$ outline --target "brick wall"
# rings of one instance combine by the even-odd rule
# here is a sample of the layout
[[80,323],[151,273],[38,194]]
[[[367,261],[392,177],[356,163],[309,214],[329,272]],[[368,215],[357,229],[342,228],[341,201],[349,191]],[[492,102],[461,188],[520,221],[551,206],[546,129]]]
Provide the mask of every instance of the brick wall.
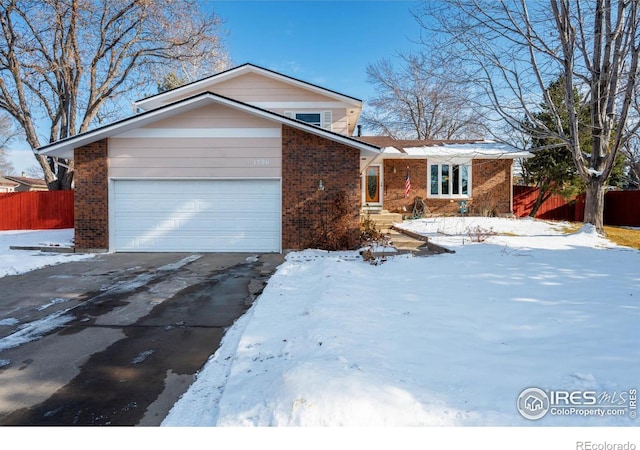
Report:
[[[359,215],[361,199],[359,166],[360,150],[319,137],[284,125],[282,131],[282,166],[283,206],[282,229],[283,249],[323,248],[328,249],[352,249],[357,247],[359,234]],[[325,190],[317,189],[321,179]]]
[[75,248],[81,250],[106,250],[109,246],[108,226],[108,149],[107,140],[105,139],[74,150],[74,167],[75,199],[74,203],[75,215]]
[[[420,197],[426,200],[427,160],[410,160],[388,159],[384,161],[384,186],[383,195],[384,209],[394,212],[405,214],[411,214],[414,206],[415,198]],[[411,182],[411,190],[408,198],[405,198],[405,180],[408,168]]]
[[493,214],[498,215],[511,213],[511,205],[512,183],[511,179],[512,165],[512,159],[503,159],[501,160],[474,160],[472,168],[473,197],[473,201],[470,205],[470,212],[474,214],[481,215]]
[[[388,159],[384,161],[384,209],[411,216],[416,197],[422,197],[430,213],[436,215],[455,214],[459,212],[458,199],[433,199],[427,198],[427,172],[428,162],[424,160],[410,160]],[[472,164],[472,198],[468,202],[470,213],[479,215],[494,214],[507,214],[511,212],[511,174],[512,162],[509,158],[504,160],[474,160]],[[411,181],[411,191],[409,197],[405,198],[404,194],[405,178],[408,167]]]

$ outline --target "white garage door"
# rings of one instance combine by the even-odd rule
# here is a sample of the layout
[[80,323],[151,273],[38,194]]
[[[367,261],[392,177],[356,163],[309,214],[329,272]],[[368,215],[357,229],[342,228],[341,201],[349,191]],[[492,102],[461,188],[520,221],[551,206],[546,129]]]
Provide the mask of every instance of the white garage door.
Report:
[[113,187],[113,217],[114,223],[112,244],[119,252],[280,252],[281,197],[279,180],[115,180]]

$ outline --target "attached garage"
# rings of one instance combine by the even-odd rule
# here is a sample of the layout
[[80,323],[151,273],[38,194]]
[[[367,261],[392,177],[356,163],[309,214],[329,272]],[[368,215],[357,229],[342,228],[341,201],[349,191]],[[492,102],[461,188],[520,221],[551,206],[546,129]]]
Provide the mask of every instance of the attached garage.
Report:
[[281,197],[280,180],[266,179],[222,180],[153,180],[112,180],[112,210],[111,249],[122,252],[281,252]]

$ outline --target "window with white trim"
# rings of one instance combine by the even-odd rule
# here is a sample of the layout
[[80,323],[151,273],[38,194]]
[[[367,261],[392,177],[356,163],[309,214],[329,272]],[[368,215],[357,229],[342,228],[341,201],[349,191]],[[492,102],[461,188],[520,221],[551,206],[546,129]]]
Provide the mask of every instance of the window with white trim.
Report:
[[319,113],[295,113],[295,119],[320,127],[322,126],[321,114]]
[[283,114],[287,117],[302,121],[310,124],[324,129],[331,130],[332,128],[332,111],[314,112],[295,112],[287,111]]
[[460,164],[449,162],[430,162],[428,173],[428,197],[435,198],[470,198],[472,190],[471,184],[471,162]]

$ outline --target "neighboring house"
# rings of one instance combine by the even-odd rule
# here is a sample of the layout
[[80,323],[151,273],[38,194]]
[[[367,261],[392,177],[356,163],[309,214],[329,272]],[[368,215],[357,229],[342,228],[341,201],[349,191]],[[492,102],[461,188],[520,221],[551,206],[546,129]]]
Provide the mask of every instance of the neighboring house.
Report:
[[22,176],[19,177],[15,176],[3,176],[4,180],[15,184],[16,186],[14,190],[9,192],[16,192],[39,191],[47,191],[48,189],[46,182],[42,179],[31,178]]
[[18,182],[8,180],[4,177],[0,177],[0,193],[7,193],[16,192],[16,188],[20,186]]
[[[151,251],[280,252],[284,250],[322,246],[323,238],[331,238],[342,247],[355,247],[358,243],[360,216],[363,206],[383,208],[407,207],[394,196],[396,178],[404,187],[403,167],[410,166],[415,195],[421,183],[426,187],[427,154],[420,160],[408,160],[400,147],[395,155],[389,145],[353,135],[363,106],[360,100],[253,65],[246,64],[205,79],[135,102],[137,115],[40,148],[37,152],[47,156],[75,159],[75,246],[79,250]],[[379,198],[367,198],[365,187],[371,180],[371,169],[378,167]],[[474,193],[485,168],[472,161]],[[507,176],[511,161],[495,157],[501,176]],[[501,207],[500,213],[510,213],[509,192]],[[425,177],[420,180],[419,164]]]

